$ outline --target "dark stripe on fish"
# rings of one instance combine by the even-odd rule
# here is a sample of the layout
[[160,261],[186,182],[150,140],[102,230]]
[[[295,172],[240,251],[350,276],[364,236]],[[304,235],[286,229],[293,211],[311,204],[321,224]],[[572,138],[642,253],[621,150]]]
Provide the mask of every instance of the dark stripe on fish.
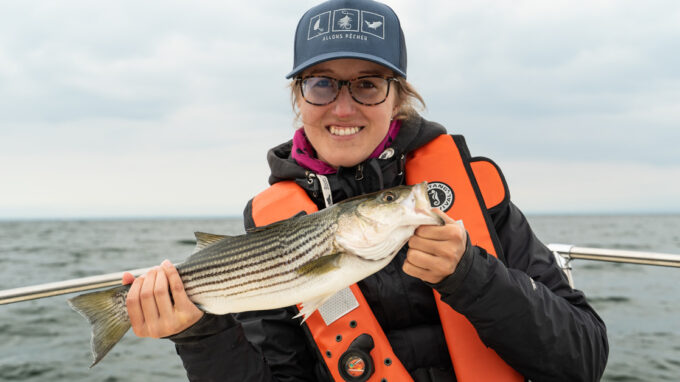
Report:
[[[189,280],[194,279],[194,275],[207,271],[214,271],[214,267],[226,267],[241,262],[246,262],[251,259],[263,255],[272,253],[289,254],[293,250],[283,251],[291,243],[303,237],[304,243],[309,242],[312,233],[320,228],[319,226],[310,226],[302,228],[311,228],[310,232],[298,232],[289,243],[283,243],[280,237],[283,232],[276,232],[274,235],[270,232],[266,231],[267,235],[263,235],[247,241],[251,246],[243,246],[245,240],[231,241],[223,244],[232,244],[229,246],[224,246],[220,243],[214,246],[206,248],[198,253],[199,255],[178,266],[178,271]],[[233,254],[243,254],[245,251],[245,256],[234,258]],[[275,236],[275,240],[273,240],[268,236]],[[262,249],[267,249],[267,251],[257,251]],[[271,247],[278,247],[278,251]],[[328,239],[328,234],[323,237]],[[318,238],[315,240],[322,240]]]
[[[185,290],[188,292],[197,288],[212,285],[218,285],[225,284],[233,280],[250,276],[254,274],[265,272],[277,268],[288,271],[275,274],[259,280],[260,281],[274,278],[291,271],[295,271],[303,267],[307,264],[323,256],[325,250],[318,254],[312,249],[308,251],[301,251],[291,258],[290,254],[264,259],[256,263],[249,263],[237,268],[216,271],[209,275],[201,277],[185,283]],[[242,273],[238,271],[271,262],[276,261],[275,263],[269,266],[258,268],[246,273]],[[307,256],[309,258],[293,269],[289,269],[286,265],[290,265]],[[306,242],[298,248],[302,247],[306,244],[316,244],[316,242]],[[243,285],[258,281],[256,280],[248,280]],[[238,286],[230,286],[228,287],[223,287],[223,289],[230,289]],[[225,274],[234,274],[224,279]],[[291,251],[291,253],[295,253],[299,251]],[[202,291],[196,294],[203,293]]]
[[[246,268],[260,265],[267,262],[280,260],[279,265],[288,263],[292,263],[300,259],[304,254],[299,255],[291,258],[290,255],[296,253],[307,246],[325,242],[333,233],[326,229],[321,237],[312,238],[308,235],[302,235],[290,241],[296,245],[277,246],[279,250],[275,251],[259,252],[225,262],[221,264],[217,263],[210,264],[208,268],[201,271],[187,271],[183,268],[179,271],[185,284],[190,288],[207,284],[207,283],[196,284],[192,282],[211,277],[215,277],[227,273],[235,273]],[[311,260],[320,256],[320,254],[314,254],[314,248],[304,251],[314,255]],[[255,262],[248,261],[261,256],[267,257]],[[233,277],[245,276],[243,274],[238,274]],[[234,267],[233,266],[241,263],[242,265]],[[209,274],[201,274],[206,271]]]

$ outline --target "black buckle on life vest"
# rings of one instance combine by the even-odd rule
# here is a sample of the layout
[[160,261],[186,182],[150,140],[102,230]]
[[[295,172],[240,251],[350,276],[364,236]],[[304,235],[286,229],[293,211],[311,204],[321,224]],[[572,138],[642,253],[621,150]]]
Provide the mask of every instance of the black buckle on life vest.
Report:
[[348,382],[366,382],[375,371],[374,363],[370,355],[370,351],[374,348],[374,342],[372,338],[369,334],[364,333],[355,338],[344,353],[340,357],[338,363],[339,372],[343,379]]

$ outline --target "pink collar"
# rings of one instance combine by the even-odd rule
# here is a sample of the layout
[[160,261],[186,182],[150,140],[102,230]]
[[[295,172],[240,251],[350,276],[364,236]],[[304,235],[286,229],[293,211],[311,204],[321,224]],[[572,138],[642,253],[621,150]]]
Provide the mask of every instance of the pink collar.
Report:
[[[318,174],[326,175],[336,173],[338,170],[316,157],[316,152],[307,138],[302,127],[295,131],[293,139],[293,144],[291,154],[293,159],[301,166]],[[401,120],[393,120],[390,125],[388,132],[383,140],[375,149],[369,158],[377,158],[387,147],[391,146],[399,131],[401,126]]]

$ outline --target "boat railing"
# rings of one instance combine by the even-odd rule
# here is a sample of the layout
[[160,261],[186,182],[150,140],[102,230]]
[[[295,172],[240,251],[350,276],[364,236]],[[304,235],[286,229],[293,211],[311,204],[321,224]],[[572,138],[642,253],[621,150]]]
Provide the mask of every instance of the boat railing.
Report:
[[[561,244],[549,244],[548,247],[553,253],[559,266],[563,269],[572,287],[574,286],[570,263],[574,259],[590,260],[673,267],[680,267],[680,255],[674,254],[634,251],[616,249],[592,248]],[[24,287],[4,290],[0,290],[0,305],[55,296],[64,294],[87,291],[111,286],[120,285],[124,271],[112,273]],[[128,271],[136,277],[145,273],[152,268],[142,268]]]
[[558,264],[567,276],[569,282],[572,287],[574,286],[573,278],[571,272],[571,260],[578,259],[622,263],[659,266],[674,267],[680,267],[680,255],[663,253],[600,248],[582,247],[566,244],[548,244],[548,248],[552,251]]

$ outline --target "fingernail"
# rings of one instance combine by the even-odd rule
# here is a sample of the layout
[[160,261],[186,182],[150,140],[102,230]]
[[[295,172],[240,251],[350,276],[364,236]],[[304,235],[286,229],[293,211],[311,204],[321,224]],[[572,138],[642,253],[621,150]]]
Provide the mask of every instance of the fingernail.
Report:
[[161,264],[162,266],[166,268],[170,268],[172,267],[172,263],[167,259],[165,259]]

